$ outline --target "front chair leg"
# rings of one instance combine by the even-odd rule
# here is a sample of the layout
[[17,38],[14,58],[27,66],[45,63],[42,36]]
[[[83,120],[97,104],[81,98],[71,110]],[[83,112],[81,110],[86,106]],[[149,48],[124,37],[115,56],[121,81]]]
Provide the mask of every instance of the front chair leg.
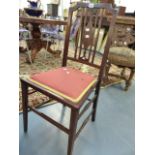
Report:
[[70,125],[70,129],[68,141],[68,148],[67,155],[72,155],[73,151],[74,144],[76,137],[76,131],[78,119],[78,111],[74,109],[71,109]]
[[25,134],[27,132],[28,124],[28,87],[26,83],[22,81],[21,80],[22,94],[22,99],[23,113],[23,118],[24,130]]
[[127,91],[131,84],[131,82],[133,78],[135,72],[134,69],[131,69],[131,74],[130,72],[129,78],[126,82],[125,91]]

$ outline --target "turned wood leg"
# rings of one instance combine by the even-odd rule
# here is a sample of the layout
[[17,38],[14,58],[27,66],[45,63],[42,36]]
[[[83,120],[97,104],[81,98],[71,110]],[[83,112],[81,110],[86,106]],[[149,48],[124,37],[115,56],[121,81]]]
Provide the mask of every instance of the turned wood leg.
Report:
[[74,109],[71,109],[70,125],[70,131],[68,141],[68,148],[67,155],[72,155],[73,153],[73,149],[76,136],[76,131],[78,119],[78,111]]
[[[41,50],[45,43],[40,40],[40,38],[38,39],[39,38],[36,39],[28,40],[27,43],[29,50],[31,50],[31,61],[33,62],[35,59],[39,51]],[[28,58],[27,60],[29,62],[30,62]]]
[[132,69],[131,70],[129,77],[129,78],[126,82],[125,91],[127,91],[131,84],[135,71],[136,70]]
[[31,57],[32,61],[34,61],[36,57],[37,53],[38,55],[39,50],[37,49],[32,49],[31,53]]
[[23,112],[23,118],[24,132],[26,133],[27,132],[28,124],[28,87],[26,83],[22,81],[21,80],[22,94],[22,98]]

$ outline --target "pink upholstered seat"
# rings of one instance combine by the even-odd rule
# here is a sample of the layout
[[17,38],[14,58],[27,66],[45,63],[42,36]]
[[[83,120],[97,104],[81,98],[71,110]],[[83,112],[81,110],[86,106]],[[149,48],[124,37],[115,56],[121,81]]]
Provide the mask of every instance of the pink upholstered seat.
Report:
[[92,76],[88,74],[84,73],[79,70],[77,70],[70,68],[66,67],[62,67],[54,70],[52,70],[31,76],[30,79],[32,81],[37,84],[38,84],[55,93],[75,103],[79,101],[92,86],[96,83],[96,79]]

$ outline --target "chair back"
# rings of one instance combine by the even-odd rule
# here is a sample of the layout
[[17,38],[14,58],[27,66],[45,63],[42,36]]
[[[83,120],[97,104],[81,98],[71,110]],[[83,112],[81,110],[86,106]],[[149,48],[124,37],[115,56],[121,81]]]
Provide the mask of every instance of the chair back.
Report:
[[[83,3],[79,2],[74,6],[69,9],[68,24],[67,26],[65,40],[63,58],[63,62],[62,66],[66,66],[67,64],[67,60],[70,60],[82,63],[99,69],[99,73],[98,80],[100,81],[103,75],[104,70],[106,63],[109,50],[111,44],[112,32],[115,22],[116,16],[116,12],[113,8],[111,4],[103,3],[92,4],[90,3]],[[78,26],[78,29],[75,42],[75,51],[73,51],[72,55],[69,55],[68,51],[70,34],[71,28],[72,27],[73,15],[76,11],[76,17],[81,20],[80,21],[80,26]],[[100,62],[96,61],[96,57],[100,55],[99,54],[98,48],[100,45],[101,41],[105,36],[104,32],[106,28],[106,31],[108,28],[108,35],[106,39],[106,43],[103,50],[104,51]],[[78,22],[79,24],[79,19]]]
[[[130,47],[131,45],[131,48],[135,48],[133,47],[135,43],[135,26],[134,22],[133,24],[129,24],[119,23],[117,24],[116,24],[113,30],[112,45],[110,46],[115,47]],[[135,18],[131,17],[130,17],[132,21]]]

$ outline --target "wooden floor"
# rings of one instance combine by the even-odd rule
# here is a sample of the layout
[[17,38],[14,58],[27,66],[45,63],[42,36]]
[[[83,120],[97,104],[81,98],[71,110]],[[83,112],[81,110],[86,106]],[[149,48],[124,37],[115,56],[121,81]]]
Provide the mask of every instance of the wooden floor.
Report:
[[[96,123],[89,122],[76,141],[74,151],[74,155],[134,155],[134,127],[135,93],[134,82],[130,89],[126,92],[122,90],[123,84],[118,84],[102,90],[100,95]],[[22,114],[18,117],[20,118],[19,123],[19,143],[20,141],[19,149],[20,155],[67,155],[67,135],[56,128],[32,112],[29,112],[29,127],[27,135],[23,133]],[[69,109],[63,109],[59,103],[54,105],[45,107],[39,110],[43,112],[52,116],[57,120],[61,121],[64,125],[68,126],[69,120]],[[62,110],[64,118],[59,114]]]

